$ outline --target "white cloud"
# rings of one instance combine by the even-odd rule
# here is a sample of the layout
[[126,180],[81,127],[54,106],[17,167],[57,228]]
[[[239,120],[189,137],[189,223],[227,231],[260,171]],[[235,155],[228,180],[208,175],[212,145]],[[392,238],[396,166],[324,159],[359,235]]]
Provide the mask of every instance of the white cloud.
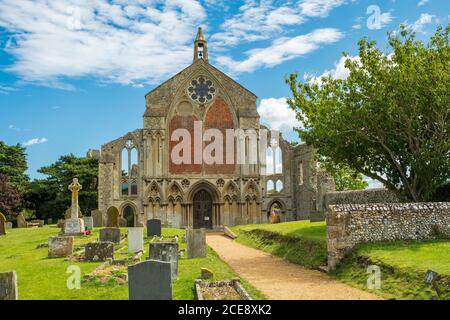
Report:
[[1,85],[0,83],[0,94],[4,94],[7,95],[12,92],[17,90],[18,89],[9,86]]
[[311,82],[317,82],[321,85],[321,78],[330,76],[335,79],[339,79],[343,80],[347,79],[350,74],[350,70],[345,67],[345,63],[347,59],[359,61],[359,57],[358,56],[352,57],[345,57],[343,56],[334,65],[334,69],[328,70],[326,70],[319,76],[318,77],[312,74],[306,73],[304,74],[303,78]]
[[265,124],[271,129],[276,130],[291,130],[295,127],[300,127],[301,123],[296,119],[296,113],[288,106],[286,98],[269,98],[267,99],[262,99],[258,108],[258,112],[261,117],[261,121]]
[[421,6],[423,6],[429,2],[429,0],[420,0],[417,5],[420,7]]
[[331,11],[336,7],[340,6],[344,4],[344,0],[301,0],[299,4],[302,14],[309,17],[324,17],[328,16]]
[[413,24],[409,25],[412,30],[416,32],[423,33],[424,33],[424,29],[423,31],[425,25],[433,23],[435,16],[427,13],[422,13],[419,18],[419,19],[414,22]]
[[260,40],[270,39],[274,34],[281,33],[285,26],[302,24],[305,20],[296,9],[286,6],[282,6],[274,7],[271,0],[262,1],[258,3],[253,0],[246,0],[244,4],[239,9],[239,13],[225,21],[221,26],[222,31],[211,36],[211,40],[214,46],[233,46],[243,42],[252,42]]
[[228,69],[233,74],[244,72],[251,72],[259,68],[266,67],[271,67],[305,54],[315,51],[322,45],[331,44],[336,42],[343,38],[343,33],[336,29],[330,28],[317,29],[310,33],[290,38],[283,37],[276,40],[268,47],[253,49],[246,52],[247,59],[241,61],[237,61],[228,56],[222,56],[217,59],[220,65]]
[[26,147],[27,146],[31,146],[37,144],[41,144],[49,141],[48,140],[48,139],[44,137],[45,138],[34,138],[29,140],[22,143],[22,145]]
[[0,4],[0,25],[13,35],[4,50],[13,56],[16,61],[5,69],[18,75],[25,81],[44,83],[52,86],[68,88],[63,79],[87,76],[93,76],[104,81],[124,84],[157,83],[189,64],[192,58],[192,40],[198,25],[205,20],[206,14],[202,6],[195,0],[133,0],[129,1],[117,0],[97,0],[89,1],[63,0],[57,1],[35,0],[2,0]]
[[380,15],[380,28],[382,28],[389,24],[393,19],[394,21],[394,16],[390,13],[392,12],[385,12]]

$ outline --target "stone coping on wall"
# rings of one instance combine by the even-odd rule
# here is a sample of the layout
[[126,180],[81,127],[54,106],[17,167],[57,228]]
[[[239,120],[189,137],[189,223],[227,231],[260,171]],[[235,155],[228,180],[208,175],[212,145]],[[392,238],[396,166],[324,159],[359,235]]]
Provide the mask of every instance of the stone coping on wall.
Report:
[[450,202],[435,202],[433,203],[382,203],[360,204],[341,204],[329,205],[329,210],[335,212],[344,212],[350,214],[353,212],[364,211],[390,210],[400,211],[407,210],[413,210],[434,209],[443,210],[450,209]]
[[450,203],[374,203],[370,204],[352,204],[330,205],[326,214],[327,226],[328,268],[333,270],[343,257],[358,243],[364,243],[384,241],[411,240],[429,240],[441,237],[450,237]]

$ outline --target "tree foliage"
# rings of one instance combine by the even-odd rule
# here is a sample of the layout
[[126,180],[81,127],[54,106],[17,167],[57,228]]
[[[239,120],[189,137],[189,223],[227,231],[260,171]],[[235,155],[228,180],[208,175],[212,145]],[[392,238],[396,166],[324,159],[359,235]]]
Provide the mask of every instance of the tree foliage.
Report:
[[74,177],[78,179],[83,188],[79,194],[79,202],[81,211],[86,214],[97,208],[97,200],[98,194],[97,190],[98,184],[98,158],[91,158],[77,157],[73,155],[61,156],[57,162],[48,166],[40,168],[38,172],[46,175],[47,179],[35,180],[30,183],[26,196],[26,200],[29,208],[34,209],[37,217],[42,219],[49,218],[57,219],[62,217],[67,208],[71,206],[71,194],[68,188]]
[[345,66],[351,72],[347,79],[334,79],[329,76],[317,81],[298,83],[296,74],[292,74],[287,80],[294,96],[288,101],[291,108],[296,111],[297,117],[305,127],[298,130],[301,139],[315,147],[320,155],[328,158],[337,163],[342,163],[359,172],[381,182],[388,188],[404,195],[412,201],[422,201],[429,200],[433,192],[450,178],[450,68],[449,25],[444,29],[440,26],[427,45],[416,39],[415,34],[402,26],[400,33],[389,35],[389,45],[392,50],[391,54],[385,54],[376,47],[376,43],[365,38],[359,41],[359,58],[353,59],[347,58]]
[[3,174],[7,176],[11,184],[15,187],[20,191],[23,192],[26,188],[29,178],[26,173],[27,169],[28,169],[26,155],[26,149],[19,144],[12,146],[8,145],[2,141],[0,141],[0,174]]
[[319,160],[320,166],[320,170],[325,171],[331,175],[335,181],[336,191],[361,190],[368,187],[368,183],[364,179],[363,175],[357,171],[343,164],[336,164],[328,159],[323,158]]
[[15,215],[19,213],[22,202],[22,197],[19,191],[9,182],[9,178],[4,174],[0,173],[0,212],[6,215]]

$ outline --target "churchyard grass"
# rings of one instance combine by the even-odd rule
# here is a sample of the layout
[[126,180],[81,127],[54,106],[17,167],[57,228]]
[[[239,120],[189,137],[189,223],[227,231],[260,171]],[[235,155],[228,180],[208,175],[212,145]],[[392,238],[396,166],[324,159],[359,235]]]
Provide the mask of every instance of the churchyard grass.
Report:
[[326,227],[325,222],[293,221],[279,224],[251,225],[236,226],[231,228],[238,236],[237,241],[245,245],[268,252],[277,256],[282,257],[291,262],[302,265],[309,268],[316,268],[326,264],[327,253],[326,242]]
[[[378,243],[362,244],[356,247],[353,253],[347,256],[342,263],[332,274],[336,278],[351,285],[370,291],[367,287],[367,267],[374,264],[381,268],[381,288],[374,291],[388,299],[450,299],[450,240],[437,240],[435,241],[402,241],[387,243]],[[425,274],[429,269],[436,272],[441,276],[436,285],[440,291],[441,296],[439,297],[432,285],[425,282]]]
[[[438,295],[431,285],[425,282],[425,274],[427,270],[432,270],[438,273],[441,277],[437,284],[441,291],[441,299],[450,299],[450,240],[437,240],[435,241],[403,241],[361,244],[354,249],[330,275],[336,279],[355,287],[378,294],[388,299],[439,299]],[[289,261],[311,268],[326,264],[326,227],[325,222],[296,221],[284,223],[267,225],[248,225],[232,227],[233,231],[240,236],[235,240],[241,243],[273,254],[284,258]],[[368,265],[378,265],[381,270],[381,288],[377,290],[370,290],[367,286],[368,275],[367,270]],[[318,241],[322,246],[317,245]]]
[[[80,266],[81,278],[95,269],[103,263],[97,262],[88,263],[84,262],[64,261],[64,258],[47,258],[48,248],[44,247],[37,248],[38,245],[47,244],[48,237],[57,235],[60,229],[53,225],[41,228],[19,229],[8,230],[7,235],[2,237],[0,243],[0,272],[16,270],[18,277],[19,299],[28,300],[97,300],[128,299],[128,288],[127,284],[120,285],[113,282],[102,284],[82,280],[80,289],[68,290],[67,285],[67,279],[71,274],[66,273],[67,268],[72,265]],[[215,275],[214,280],[230,279],[237,276],[229,266],[221,260],[210,248],[207,257],[198,259],[191,259],[181,258],[179,264],[179,278],[173,283],[173,293],[174,299],[195,299],[194,280],[200,277],[200,268],[205,267],[213,271]],[[96,228],[91,236],[83,237],[75,237],[74,251],[78,250],[85,244],[98,239],[99,229]],[[130,256],[127,252],[127,244],[126,240],[115,246],[115,259],[123,259]],[[243,280],[243,285],[255,299],[264,299],[264,296]],[[163,236],[171,236],[178,235],[180,240],[185,231],[180,229],[163,229]],[[146,252],[141,258],[145,259],[148,255],[148,241],[146,238],[145,245]],[[186,244],[180,242],[180,249],[186,249]],[[126,233],[126,228],[122,228],[121,232]],[[124,246],[123,250],[117,250]]]

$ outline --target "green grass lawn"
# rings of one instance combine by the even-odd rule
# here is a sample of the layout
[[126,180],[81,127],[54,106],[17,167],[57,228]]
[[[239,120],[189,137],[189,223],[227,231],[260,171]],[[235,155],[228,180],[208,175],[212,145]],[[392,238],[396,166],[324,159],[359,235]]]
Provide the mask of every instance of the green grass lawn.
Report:
[[[336,278],[351,285],[367,290],[367,266],[376,265],[380,267],[381,275],[381,289],[375,291],[388,299],[450,299],[450,240],[436,240],[434,241],[400,241],[393,243],[380,243],[362,244],[356,247],[353,253],[347,256],[342,263],[332,274]],[[440,298],[431,285],[425,282],[425,274],[427,270],[432,270],[438,273],[441,277],[437,284],[441,292]]]
[[[47,244],[48,237],[57,235],[60,229],[55,226],[45,226],[44,228],[22,229],[15,229],[9,230],[6,236],[0,237],[0,273],[15,270],[18,275],[19,299],[26,300],[79,300],[83,299],[102,300],[128,299],[128,286],[110,283],[100,284],[82,281],[80,290],[68,290],[66,284],[69,274],[65,274],[67,269],[70,265],[76,265],[80,267],[82,276],[92,271],[102,263],[69,262],[61,258],[47,258],[48,248],[35,248],[40,244]],[[233,278],[237,276],[227,264],[222,261],[210,248],[206,258],[190,259],[182,258],[179,262],[179,279],[173,282],[173,293],[174,299],[184,299],[189,300],[195,298],[194,287],[194,279],[200,278],[200,268],[205,267],[213,271],[215,275],[214,281]],[[98,238],[98,228],[91,236],[75,238],[75,248],[80,248],[85,244]],[[246,282],[242,281],[244,286],[254,299],[264,299],[264,296]],[[180,240],[185,231],[180,229],[163,229],[163,236],[170,236],[179,235]],[[115,253],[115,259],[122,259],[128,256],[125,249]],[[142,260],[148,255],[148,240],[145,240],[145,247],[147,252],[143,255]],[[127,245],[126,241],[115,247],[118,249]],[[180,243],[180,249],[186,249],[186,244]],[[127,232],[125,227],[121,233]]]
[[[450,240],[437,240],[435,241],[402,241],[382,243],[360,244],[346,257],[338,268],[329,275],[334,278],[355,287],[378,294],[388,299],[438,299],[436,292],[430,284],[424,283],[425,272],[430,269],[436,272],[441,276],[438,285],[442,292],[441,299],[450,299]],[[325,222],[296,221],[278,224],[237,226],[231,228],[238,236],[237,241],[248,246],[262,250],[284,258],[292,262],[311,268],[326,264],[326,227]],[[366,269],[370,265],[376,265],[381,268],[381,290],[368,290],[367,285],[368,274]]]
[[245,245],[265,251],[284,258],[289,261],[295,263],[311,268],[317,268],[322,265],[326,264],[327,253],[326,242],[326,227],[325,222],[296,221],[277,224],[255,225],[236,226],[231,228],[238,236],[237,241]]

